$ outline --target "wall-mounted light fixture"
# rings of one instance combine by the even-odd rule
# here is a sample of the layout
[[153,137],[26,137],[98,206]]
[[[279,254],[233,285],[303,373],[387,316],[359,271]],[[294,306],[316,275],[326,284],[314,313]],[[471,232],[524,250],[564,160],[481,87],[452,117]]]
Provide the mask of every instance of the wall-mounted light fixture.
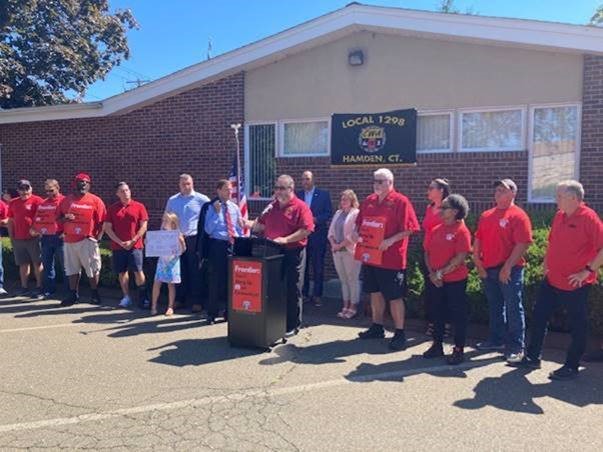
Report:
[[349,52],[348,57],[348,62],[350,66],[359,66],[363,65],[364,61],[364,55],[362,50],[354,50]]

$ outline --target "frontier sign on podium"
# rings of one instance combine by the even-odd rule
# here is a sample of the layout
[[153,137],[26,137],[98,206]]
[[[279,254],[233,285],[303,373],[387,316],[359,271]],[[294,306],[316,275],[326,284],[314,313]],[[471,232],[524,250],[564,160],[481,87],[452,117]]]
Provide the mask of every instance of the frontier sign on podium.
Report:
[[232,309],[236,311],[242,311],[252,313],[258,313],[262,311],[262,262],[249,261],[237,259],[233,259],[232,263],[233,267],[232,296]]

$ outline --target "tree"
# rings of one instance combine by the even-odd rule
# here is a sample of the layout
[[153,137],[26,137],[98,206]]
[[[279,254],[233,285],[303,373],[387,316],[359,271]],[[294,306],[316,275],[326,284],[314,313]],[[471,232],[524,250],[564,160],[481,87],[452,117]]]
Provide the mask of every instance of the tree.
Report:
[[446,13],[454,14],[458,14],[459,10],[454,6],[454,0],[441,0],[438,9],[438,11]]
[[89,85],[102,78],[114,67],[130,56],[126,35],[127,30],[139,27],[129,10],[120,10],[110,14],[108,0],[0,0],[0,108],[49,105],[78,101],[84,94]]
[[590,23],[592,25],[602,25],[603,23],[603,5],[600,5],[595,12],[591,18]]

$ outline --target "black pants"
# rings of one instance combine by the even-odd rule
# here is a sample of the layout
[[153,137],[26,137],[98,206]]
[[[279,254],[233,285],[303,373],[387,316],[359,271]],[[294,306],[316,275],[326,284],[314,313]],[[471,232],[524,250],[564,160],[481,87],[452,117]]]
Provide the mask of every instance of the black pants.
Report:
[[207,270],[209,293],[207,308],[208,317],[216,317],[220,310],[226,310],[227,290],[228,260],[228,256],[232,256],[233,252],[233,247],[229,242],[224,240],[211,239],[208,241],[207,260]]
[[526,354],[532,359],[539,359],[540,357],[549,320],[556,307],[563,306],[567,309],[570,324],[572,341],[568,350],[565,365],[576,370],[587,345],[588,325],[588,315],[587,302],[590,285],[584,286],[572,291],[561,290],[553,287],[545,279],[541,285],[539,294],[533,312],[532,323],[530,329],[530,341]]
[[287,332],[297,328],[301,325],[302,317],[302,290],[304,278],[304,268],[306,256],[306,252],[305,248],[297,248],[293,249],[284,249],[283,270],[286,281],[287,303]]
[[[304,266],[304,282],[302,292],[304,296],[322,297],[323,292],[324,274],[324,264],[327,247],[327,238],[326,231],[319,231],[311,234],[308,239],[308,244],[306,248],[306,262]],[[313,288],[312,293],[310,293],[310,269],[312,274]]]
[[468,302],[466,292],[467,278],[461,281],[444,283],[440,288],[433,286],[432,295],[432,310],[434,317],[434,341],[442,343],[443,339],[446,320],[449,312],[454,330],[454,340],[455,346],[461,348],[465,346],[467,325],[468,321]]
[[181,284],[177,284],[176,299],[188,307],[194,304],[204,305],[204,302],[207,297],[206,291],[201,288],[208,286],[201,281],[204,279],[202,273],[199,269],[199,260],[196,251],[196,246],[197,236],[185,236],[186,250],[180,257],[181,275]]

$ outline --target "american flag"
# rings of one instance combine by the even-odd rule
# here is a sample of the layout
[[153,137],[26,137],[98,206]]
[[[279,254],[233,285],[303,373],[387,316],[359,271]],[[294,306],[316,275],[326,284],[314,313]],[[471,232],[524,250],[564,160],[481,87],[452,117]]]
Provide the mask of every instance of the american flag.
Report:
[[[246,196],[244,190],[244,180],[242,174],[240,177],[240,168],[237,154],[235,157],[228,178],[231,184],[232,190],[232,199],[239,207],[243,218],[248,220],[248,208]],[[244,236],[248,236],[250,231],[246,228],[243,232]]]

